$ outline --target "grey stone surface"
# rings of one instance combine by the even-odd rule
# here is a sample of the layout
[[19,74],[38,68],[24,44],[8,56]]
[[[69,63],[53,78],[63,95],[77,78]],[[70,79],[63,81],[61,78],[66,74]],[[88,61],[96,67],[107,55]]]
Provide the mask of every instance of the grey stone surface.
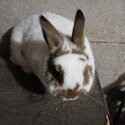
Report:
[[1,0],[0,3],[0,36],[5,32],[11,27],[15,25],[17,22],[26,17],[33,14],[39,13],[44,11],[48,11],[55,12],[73,20],[77,9],[79,8],[82,9],[85,15],[86,19],[86,31],[89,37],[92,41],[106,41],[125,42],[125,0],[76,0],[52,0],[54,1],[48,0]]
[[109,85],[110,84],[114,83],[116,81],[120,74],[125,73],[125,69],[124,67],[125,63],[124,65],[123,63],[125,59],[125,44],[111,43],[92,43],[92,46],[95,58],[96,66],[98,73],[102,88],[103,87],[105,87]]

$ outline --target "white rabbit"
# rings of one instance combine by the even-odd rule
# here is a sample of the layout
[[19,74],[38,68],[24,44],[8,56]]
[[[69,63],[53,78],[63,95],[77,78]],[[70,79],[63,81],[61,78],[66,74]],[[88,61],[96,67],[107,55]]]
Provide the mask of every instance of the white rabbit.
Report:
[[90,91],[94,80],[95,70],[94,58],[91,49],[89,42],[84,32],[85,18],[81,10],[78,10],[75,19],[74,23],[68,19],[65,18],[59,15],[48,12],[36,15],[31,16],[17,24],[13,29],[10,48],[11,48],[11,60],[16,64],[22,66],[22,69],[28,73],[33,72],[41,81],[46,87],[49,92],[54,96],[60,99],[65,100],[74,100],[79,97]]

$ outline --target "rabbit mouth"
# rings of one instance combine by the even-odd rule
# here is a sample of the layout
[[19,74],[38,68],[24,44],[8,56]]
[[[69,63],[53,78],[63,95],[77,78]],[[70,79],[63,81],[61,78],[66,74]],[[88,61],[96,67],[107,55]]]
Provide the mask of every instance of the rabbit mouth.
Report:
[[77,99],[83,95],[84,95],[84,94],[83,90],[79,90],[77,91],[69,89],[67,90],[62,90],[58,91],[55,95],[54,93],[55,97],[57,97],[59,99],[64,100],[62,101],[75,100]]

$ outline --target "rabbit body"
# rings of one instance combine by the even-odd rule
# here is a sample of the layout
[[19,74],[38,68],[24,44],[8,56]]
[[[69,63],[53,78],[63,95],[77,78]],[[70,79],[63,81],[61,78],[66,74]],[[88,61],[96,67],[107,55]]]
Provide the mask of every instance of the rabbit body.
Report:
[[[45,13],[37,15],[33,15],[23,20],[18,24],[14,27],[13,32],[11,38],[11,60],[15,63],[22,66],[23,70],[27,72],[34,72],[39,76],[40,74],[40,77],[42,73],[41,71],[43,70],[44,70],[46,63],[46,59],[48,58],[49,54],[48,48],[45,42],[41,28],[41,26],[39,20],[40,15],[44,15],[59,31],[67,35],[71,35],[73,26],[73,22],[59,15],[51,13],[52,12],[45,12]],[[26,58],[21,54],[24,53],[25,53]],[[41,67],[42,69],[42,70],[40,69],[39,68]],[[40,72],[38,71],[39,70],[40,70]],[[34,59],[35,57],[35,61]]]
[[[80,63],[73,60],[77,58],[77,55],[73,54],[74,58],[70,57],[72,56],[71,54],[67,55],[63,55],[66,57],[57,58],[54,62],[58,63],[64,67],[64,76],[65,80],[62,81],[66,83],[58,87],[53,86],[48,84],[46,80],[46,75],[45,71],[48,69],[47,61],[50,56],[51,53],[55,50],[54,46],[52,51],[51,52],[47,44],[43,31],[41,27],[42,27],[40,23],[40,16],[44,16],[59,32],[59,33],[64,35],[67,36],[71,36],[73,30],[74,22],[59,15],[53,13],[47,12],[44,13],[35,15],[34,15],[27,18],[23,20],[14,27],[13,30],[11,38],[11,43],[10,47],[11,51],[11,60],[16,64],[21,66],[24,71],[29,73],[33,72],[40,79],[43,84],[47,87],[49,86],[50,93],[54,93],[57,88],[61,90],[68,89],[66,88],[73,90],[75,87],[76,82],[79,82],[79,90],[83,89],[83,91],[89,92],[91,88],[93,82],[95,70],[94,58],[91,49],[89,42],[86,36],[84,38],[84,54],[87,54],[86,58],[80,55],[79,57],[83,57],[84,63],[79,67],[75,69],[75,65],[80,65]],[[87,78],[89,74],[89,81],[86,85],[82,85],[81,81],[85,81],[85,78],[81,77],[84,76],[80,74],[82,71],[79,73],[77,73],[77,70],[81,70],[81,68],[86,66],[92,66],[90,67],[89,68],[89,73],[85,72],[85,68],[83,68],[84,70],[84,74]],[[71,50],[73,49],[73,45],[71,45],[72,49],[67,45],[68,38],[63,38],[64,43],[63,41],[62,48],[66,49],[71,52]],[[66,59],[69,58],[70,64],[68,63]],[[67,74],[72,71],[72,76]],[[65,91],[65,95],[69,96],[69,92],[67,95]],[[51,79],[50,76],[48,76],[48,79]],[[69,69],[67,71],[68,67],[72,67]],[[66,97],[62,99],[66,100]],[[74,67],[75,71],[73,70],[73,66]],[[68,81],[70,82],[68,84],[67,80]],[[47,32],[49,31],[48,29]],[[69,65],[74,65],[72,66]],[[77,78],[80,77],[82,78]],[[72,94],[73,96],[73,91]],[[69,98],[72,99],[74,98]]]

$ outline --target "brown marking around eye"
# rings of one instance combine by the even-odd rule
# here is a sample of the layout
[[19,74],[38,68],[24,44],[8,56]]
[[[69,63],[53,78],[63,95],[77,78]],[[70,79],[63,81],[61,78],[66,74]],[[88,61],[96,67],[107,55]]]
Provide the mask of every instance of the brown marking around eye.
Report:
[[55,64],[55,68],[59,73],[60,69],[60,65],[58,63],[56,66]]
[[62,65],[57,64],[57,65],[52,64],[48,71],[50,74],[51,72],[51,78],[46,82],[49,82],[55,85],[55,86],[62,85],[64,78],[64,71],[61,66]]
[[77,91],[79,87],[79,84],[77,82],[75,89],[74,87],[74,91]]
[[88,64],[85,68],[84,73],[83,71],[83,75],[84,79],[83,84],[88,84],[88,83],[90,79],[89,69]]
[[60,74],[59,78],[60,76],[59,83],[60,84],[62,84],[64,81],[63,82],[64,78],[64,71],[61,66],[62,65],[58,65],[58,70]]
[[57,80],[52,76],[49,82],[53,83],[53,85],[57,86],[59,84]]

